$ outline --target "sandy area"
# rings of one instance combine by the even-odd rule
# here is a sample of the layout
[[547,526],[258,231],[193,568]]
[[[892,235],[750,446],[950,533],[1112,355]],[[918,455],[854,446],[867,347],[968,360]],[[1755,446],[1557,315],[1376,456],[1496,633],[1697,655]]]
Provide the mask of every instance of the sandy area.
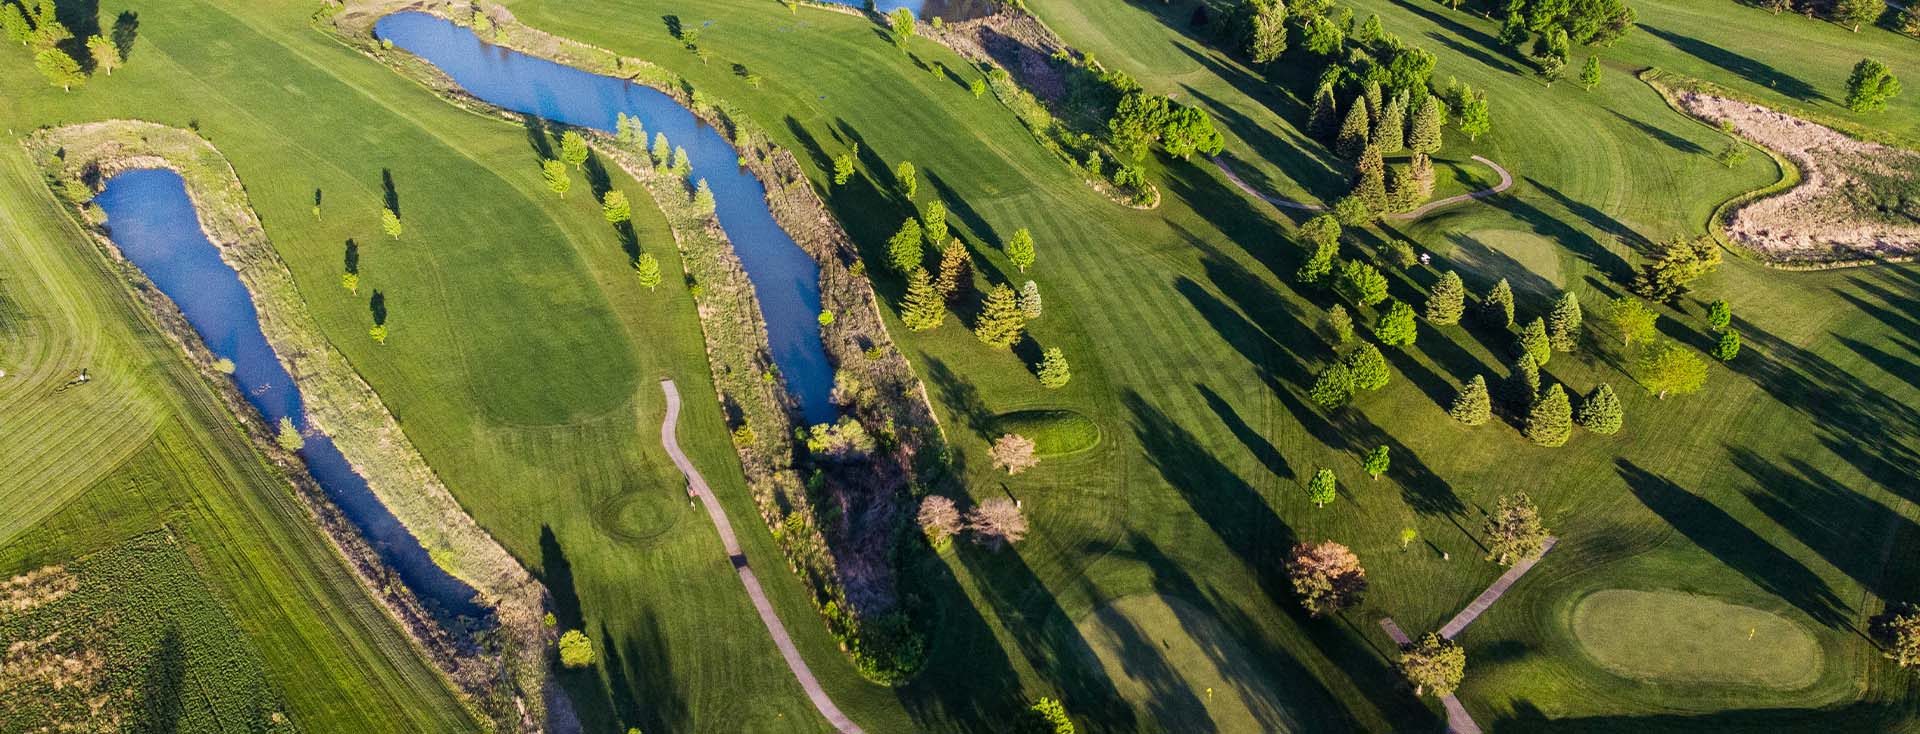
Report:
[[1713,123],[1730,122],[1737,133],[1790,159],[1801,171],[1802,182],[1787,191],[1739,207],[1726,226],[1731,240],[1764,254],[1783,259],[1848,259],[1867,254],[1909,254],[1920,252],[1920,221],[1893,223],[1860,210],[1855,194],[1863,191],[1862,175],[1920,177],[1920,153],[1857,140],[1829,128],[1750,103],[1692,92],[1681,92],[1678,99],[1692,113]]

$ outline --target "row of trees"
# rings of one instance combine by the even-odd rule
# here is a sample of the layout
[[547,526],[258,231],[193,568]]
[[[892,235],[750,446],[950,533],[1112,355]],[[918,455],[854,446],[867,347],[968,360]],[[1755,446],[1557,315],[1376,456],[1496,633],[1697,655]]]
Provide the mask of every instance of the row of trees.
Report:
[[953,538],[964,532],[970,533],[976,542],[993,549],[1000,549],[1024,539],[1029,527],[1021,506],[1017,501],[1001,497],[990,498],[978,504],[963,516],[952,499],[941,495],[928,495],[922,500],[916,519],[919,526],[930,544],[937,549],[944,549],[950,546]]
[[58,18],[56,0],[0,0],[0,30],[8,39],[33,49],[35,66],[48,83],[68,91],[85,83],[91,73],[104,73],[110,76],[125,60],[125,49],[122,44],[131,40],[131,26],[124,23],[116,31],[116,40],[96,33],[77,43],[75,34]]
[[[1506,13],[1498,39],[1519,54],[1528,58],[1549,81],[1558,77],[1568,64],[1573,43],[1595,46],[1611,45],[1633,28],[1637,14],[1621,0],[1509,0],[1505,6]],[[1590,57],[1582,80],[1589,87],[1598,80],[1597,62]],[[1531,51],[1525,48],[1531,40]]]

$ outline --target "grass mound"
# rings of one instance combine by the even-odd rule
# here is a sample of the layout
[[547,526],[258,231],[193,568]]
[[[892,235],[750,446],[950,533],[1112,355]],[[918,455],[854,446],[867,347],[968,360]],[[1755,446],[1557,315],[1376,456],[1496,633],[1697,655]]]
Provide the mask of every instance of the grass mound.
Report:
[[1573,633],[1586,652],[1604,668],[1626,677],[1667,682],[1755,686],[1780,690],[1800,689],[1817,681],[1823,668],[1823,651],[1803,627],[1775,613],[1682,592],[1612,589],[1595,592],[1580,601],[1573,612]]
[[1014,433],[1034,440],[1037,454],[1044,457],[1069,455],[1092,449],[1102,439],[1099,425],[1091,419],[1075,411],[1059,409],[1012,412],[999,416],[994,423],[995,433]]
[[1262,674],[1254,657],[1212,616],[1179,599],[1155,594],[1121,598],[1089,614],[1077,628],[1118,693],[1146,716],[1140,728],[1149,731],[1290,732],[1297,728],[1294,718]]

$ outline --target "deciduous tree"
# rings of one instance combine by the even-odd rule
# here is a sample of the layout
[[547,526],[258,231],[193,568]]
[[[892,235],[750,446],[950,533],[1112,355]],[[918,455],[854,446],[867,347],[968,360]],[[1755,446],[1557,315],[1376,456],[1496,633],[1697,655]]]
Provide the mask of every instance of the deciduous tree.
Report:
[[980,503],[968,515],[968,527],[982,543],[996,549],[1022,540],[1028,529],[1027,521],[1019,505],[1013,500],[1002,497],[995,497]]
[[[1885,110],[1887,101],[1901,92],[1901,84],[1886,65],[1874,59],[1862,59],[1854,68],[1848,80],[1846,103],[1850,109],[1860,112]],[[1878,8],[1880,4],[1878,0],[1840,0],[1841,4],[1852,3],[1871,4]]]
[[1023,227],[1016,230],[1006,245],[1006,252],[1009,259],[1022,273],[1035,262],[1036,256],[1035,244],[1030,231]]
[[275,441],[283,449],[290,452],[296,452],[305,447],[304,438],[289,416],[284,416],[279,419]]
[[559,196],[564,198],[565,194],[570,190],[571,180],[565,168],[565,164],[560,161],[550,159],[543,161],[543,177],[549,188]]
[[603,198],[602,205],[603,217],[610,223],[616,224],[631,221],[631,205],[624,192],[617,190],[609,190]]
[[1637,340],[1646,340],[1654,335],[1658,314],[1641,301],[1631,296],[1622,296],[1610,302],[1609,311],[1609,319],[1620,333],[1625,344],[1630,345]]
[[1601,80],[1600,62],[1597,56],[1589,55],[1583,67],[1580,77],[1580,82],[1584,89],[1590,90],[1597,86]]
[[662,275],[660,266],[656,257],[650,253],[642,253],[635,264],[635,271],[639,284],[646,288],[651,292],[662,282]]
[[1337,290],[1348,299],[1362,306],[1371,306],[1387,299],[1387,280],[1372,265],[1356,260],[1349,260],[1341,266]]
[[910,201],[917,197],[917,174],[914,164],[910,161],[903,161],[896,167],[895,176],[901,195]]
[[1324,318],[1324,324],[1328,334],[1335,345],[1343,345],[1349,343],[1354,338],[1354,324],[1346,309],[1341,304],[1333,304],[1327,311]]
[[1637,366],[1638,380],[1662,400],[1670,394],[1687,394],[1698,391],[1704,384],[1707,372],[1707,364],[1691,351],[1676,343],[1668,341],[1651,347],[1643,354]]
[[1882,625],[1887,644],[1884,654],[1902,668],[1913,668],[1920,665],[1920,614],[1908,609],[1889,617]]
[[1195,153],[1211,156],[1219,154],[1224,149],[1224,138],[1216,129],[1207,113],[1199,108],[1181,105],[1173,110],[1161,132],[1161,144],[1168,154],[1185,160]]
[[921,502],[916,519],[923,534],[935,549],[944,549],[949,545],[953,536],[958,534],[963,528],[962,518],[951,499],[940,495],[928,495]]
[[382,208],[382,231],[391,238],[400,238],[404,231],[404,226],[397,213],[391,208]]
[[579,630],[568,630],[561,635],[558,645],[561,662],[566,668],[585,668],[594,664],[596,656],[592,640]]
[[1333,471],[1329,469],[1321,468],[1316,471],[1309,484],[1307,491],[1309,498],[1317,508],[1321,508],[1337,499],[1337,481]]
[[1863,26],[1873,24],[1887,8],[1883,0],[1835,0],[1830,7],[1830,19],[1837,24],[1850,27],[1856,34]]
[[1330,540],[1317,543],[1300,543],[1292,548],[1285,565],[1287,574],[1302,605],[1312,616],[1323,616],[1357,604],[1367,587],[1365,572],[1354,553],[1345,545]]
[[1477,141],[1477,137],[1490,131],[1492,122],[1489,108],[1485,93],[1468,90],[1459,111],[1459,130],[1469,136],[1470,141]]
[[1437,698],[1452,695],[1464,677],[1466,658],[1464,650],[1458,643],[1434,633],[1429,633],[1422,638],[1403,647],[1400,654],[1399,667],[1406,678],[1416,686],[1416,695],[1423,695],[1430,690]]
[[915,22],[912,11],[906,8],[897,8],[888,16],[892,42],[898,48],[904,52],[909,38],[915,35]]
[[49,48],[36,53],[35,66],[49,84],[70,92],[73,87],[83,85],[87,78],[76,61],[64,52],[53,48]]
[[1375,480],[1388,471],[1391,464],[1391,455],[1387,446],[1382,445],[1368,453],[1363,462],[1363,469]]
[[1544,550],[1549,533],[1542,523],[1538,509],[1526,493],[1516,493],[1500,497],[1495,511],[1487,520],[1484,530],[1489,537],[1489,550],[1486,559],[1508,566],[1539,557]]
[[1390,382],[1391,372],[1384,356],[1375,345],[1364,342],[1343,360],[1356,390],[1379,390]]
[[1635,292],[1648,299],[1672,303],[1690,290],[1693,282],[1711,273],[1722,261],[1719,246],[1706,236],[1692,239],[1678,239],[1662,244],[1659,256],[1649,262],[1643,263],[1633,285]]
[[96,34],[88,38],[86,44],[88,51],[94,62],[94,68],[96,72],[103,72],[109,76],[120,66],[122,60],[116,46],[104,36]]
[[923,236],[928,246],[936,248],[943,248],[949,241],[949,230],[947,220],[947,209],[942,201],[936,198],[929,202],[921,216]]
[[1717,299],[1709,304],[1706,319],[1709,326],[1716,331],[1726,330],[1730,325],[1732,317],[1730,303],[1724,299]]
[[560,160],[578,169],[582,167],[589,156],[589,149],[586,141],[580,133],[571,129],[562,134],[560,153]]
[[1382,344],[1393,346],[1410,346],[1416,342],[1418,334],[1416,315],[1411,306],[1395,299],[1381,315],[1375,325],[1375,335]]
[[1028,714],[1034,721],[1034,725],[1030,727],[1032,734],[1076,734],[1076,728],[1062,703],[1054,698],[1042,697],[1028,709]]
[[1311,400],[1322,407],[1330,409],[1343,405],[1351,399],[1355,389],[1355,383],[1350,369],[1342,363],[1334,363],[1318,374],[1309,394]]

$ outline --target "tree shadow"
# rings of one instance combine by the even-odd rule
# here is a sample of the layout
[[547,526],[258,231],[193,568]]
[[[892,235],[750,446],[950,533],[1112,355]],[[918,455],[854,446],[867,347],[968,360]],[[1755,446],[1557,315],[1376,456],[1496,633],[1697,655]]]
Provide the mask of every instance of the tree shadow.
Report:
[[1294,479],[1296,474],[1272,443],[1246,422],[1226,400],[1207,386],[1197,383],[1193,386],[1199,391],[1209,406],[1248,451],[1254,455],[1268,471],[1283,479]]
[[345,241],[344,252],[344,260],[343,264],[344,272],[350,274],[358,274],[360,257],[358,245],[354,239],[349,238]]
[[392,211],[397,216],[401,215],[400,201],[392,174],[390,169],[382,168],[383,201],[385,208]]
[[1905,590],[1884,587],[1886,558],[1861,544],[1862,537],[1890,539],[1915,532],[1916,526],[1912,521],[1801,460],[1790,458],[1784,468],[1745,448],[1729,446],[1733,465],[1753,479],[1752,486],[1741,489],[1750,502],[1814,551],[1876,596],[1893,599],[1904,595]]
[[1748,709],[1699,714],[1617,715],[1551,719],[1527,698],[1514,701],[1512,713],[1496,722],[1495,730],[1503,734],[1613,734],[1619,732],[1633,732],[1637,734],[1698,734],[1702,732],[1871,731],[1886,732],[1909,730],[1915,721],[1914,713],[1895,703],[1874,701],[1861,701],[1837,707],[1815,708]]
[[1460,22],[1415,0],[1396,4],[1401,8],[1409,11],[1478,47],[1470,48],[1429,32],[1428,36],[1492,68],[1514,74],[1525,74],[1523,68],[1511,64],[1499,57],[1515,58],[1515,51],[1499,41],[1495,36],[1472,26]]
[[148,734],[176,734],[179,730],[183,713],[188,651],[177,626],[169,625],[148,658],[140,675],[138,692],[134,709],[130,714],[132,731]]
[[111,30],[111,40],[119,52],[120,57],[125,60],[131,57],[135,44],[138,38],[139,20],[139,14],[132,10],[123,10],[116,18]]
[[624,727],[637,727],[642,731],[670,732],[691,730],[688,704],[672,674],[672,652],[657,616],[649,610],[640,616],[638,633],[618,642],[602,626],[602,638],[607,640],[607,653],[602,665],[607,674],[614,706]]
[[1849,627],[1852,609],[1824,580],[1713,503],[1623,458],[1615,461],[1617,471],[1634,495],[1646,506],[1693,543],[1767,592],[1793,604],[1818,623],[1837,629]]
[[523,114],[521,120],[529,146],[538,157],[540,161],[551,160],[556,158],[552,145],[552,137],[546,126],[546,122],[537,115]]
[[388,310],[385,293],[377,289],[372,292],[369,303],[370,313],[375,325],[385,325],[388,318]]
[[1758,60],[1688,36],[1642,23],[1637,25],[1650,34],[1665,41],[1675,48],[1757,85],[1765,87],[1802,101],[1831,101],[1809,84]]
[[585,178],[596,201],[602,201],[608,192],[612,190],[612,184],[610,174],[604,163],[600,158],[597,153],[589,149],[588,157],[582,166]]
[[560,629],[581,629],[584,625],[581,603],[576,590],[573,569],[550,525],[542,524],[539,540],[541,555],[541,568],[538,574],[540,580],[550,591],[554,615]]

